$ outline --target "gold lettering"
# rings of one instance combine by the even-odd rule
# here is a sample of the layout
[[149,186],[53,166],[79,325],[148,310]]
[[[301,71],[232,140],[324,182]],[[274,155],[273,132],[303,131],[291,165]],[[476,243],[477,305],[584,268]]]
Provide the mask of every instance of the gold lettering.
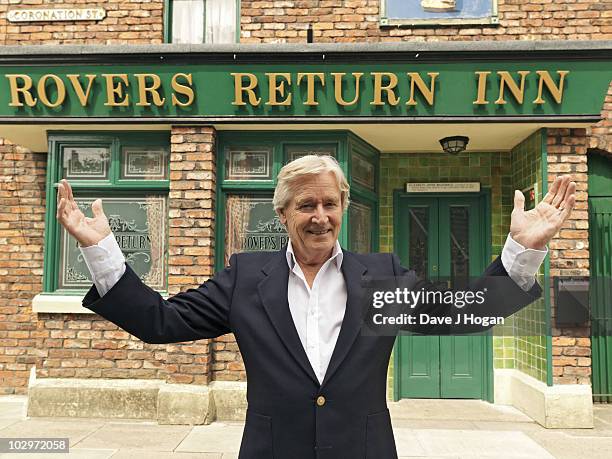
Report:
[[532,102],[535,104],[544,104],[545,102],[542,97],[544,83],[558,105],[561,103],[563,94],[565,76],[570,72],[568,71],[556,71],[560,78],[558,87],[554,82],[548,71],[536,71],[539,77],[538,88],[538,93],[536,99]]
[[475,72],[476,75],[478,75],[478,80],[477,99],[472,104],[484,105],[490,103],[486,99],[486,87],[488,75],[492,72],[486,71],[481,71],[479,72]]
[[[20,100],[20,93],[21,93],[26,104],[31,107],[36,106],[37,99],[31,95],[32,84],[32,80],[30,76],[23,74],[7,74],[6,77],[9,81],[11,97],[11,101],[8,106],[15,107],[21,107],[25,105]],[[18,80],[19,79],[23,80],[23,85],[19,87]]]
[[[278,100],[277,96],[284,97],[285,95],[285,83],[291,86],[291,73],[264,73],[268,77],[269,85],[269,92],[268,101],[264,105],[281,106],[287,106],[291,105],[292,95],[289,91],[284,100]],[[283,78],[287,81],[277,81],[279,77]]]
[[[63,103],[65,99],[66,93],[65,85],[61,79],[57,76],[53,74],[44,74],[40,79],[37,86],[38,97],[43,104],[48,107],[53,108],[57,107]],[[55,102],[53,104],[49,99],[46,90],[46,84],[48,79],[53,80],[56,86],[57,90],[57,97]]]
[[[172,89],[177,93],[188,97],[186,102],[181,102],[173,92],[172,96],[172,105],[174,106],[178,105],[182,107],[190,106],[194,102],[195,96],[193,89],[191,88],[192,82],[192,74],[177,73],[173,76],[171,84]],[[189,84],[189,86],[182,84],[180,84],[177,80],[178,77],[183,77]]]
[[[382,92],[385,91],[387,95],[387,99],[390,104],[396,106],[399,102],[399,98],[395,94],[393,89],[397,86],[398,80],[397,76],[393,73],[383,72],[372,72],[374,79],[374,97],[370,105],[384,105],[382,98]],[[389,83],[383,86],[382,81],[383,76],[389,77]]]
[[306,76],[307,94],[307,98],[303,105],[315,106],[320,104],[315,100],[315,77],[319,78],[322,86],[325,86],[325,80],[324,73],[297,73],[297,83],[299,87],[302,77]]
[[509,72],[503,71],[498,71],[497,73],[501,78],[500,80],[499,97],[494,103],[502,105],[507,103],[504,98],[505,86],[507,86],[518,103],[521,104],[523,103],[524,93],[524,89],[525,77],[531,72],[527,71],[518,71],[521,78],[520,83],[520,88],[516,83],[512,77]]
[[[250,106],[258,106],[262,98],[256,98],[255,90],[259,84],[257,78],[254,74],[248,73],[230,73],[234,77],[235,97],[232,105],[243,106],[247,104],[243,100],[243,92],[247,93]],[[248,78],[249,82],[248,86],[244,87],[243,84],[243,77]]]
[[85,75],[87,79],[87,87],[84,91],[79,79],[81,74],[68,74],[67,76],[70,81],[81,104],[84,108],[87,105],[91,89],[96,76],[95,74],[89,74]]
[[406,74],[411,78],[410,89],[410,98],[406,104],[407,105],[417,105],[417,104],[414,98],[415,94],[415,83],[418,88],[420,92],[430,106],[432,106],[434,102],[435,88],[436,77],[440,74],[437,72],[428,73],[431,79],[430,85],[429,89],[421,77],[418,73],[410,72]]
[[330,73],[334,78],[334,85],[335,99],[338,104],[343,106],[347,106],[354,105],[359,99],[360,94],[359,91],[360,83],[360,79],[363,75],[363,73],[351,73],[355,79],[355,95],[352,101],[348,102],[345,101],[342,96],[342,81],[346,73]]
[[[147,93],[150,93],[154,104],[157,106],[161,106],[165,103],[165,98],[162,98],[159,93],[159,89],[161,85],[161,80],[159,76],[155,74],[134,74],[138,81],[139,97],[139,102],[135,105],[140,106],[151,106],[151,102],[148,102]],[[152,79],[152,86],[147,86],[147,78]]]
[[[106,84],[107,102],[103,105],[108,106],[129,106],[129,96],[127,93],[123,99],[118,101],[117,98],[123,98],[123,88],[122,84],[125,84],[125,86],[129,86],[129,83],[127,74],[101,74],[106,80]],[[114,78],[119,78],[121,81],[115,86]]]

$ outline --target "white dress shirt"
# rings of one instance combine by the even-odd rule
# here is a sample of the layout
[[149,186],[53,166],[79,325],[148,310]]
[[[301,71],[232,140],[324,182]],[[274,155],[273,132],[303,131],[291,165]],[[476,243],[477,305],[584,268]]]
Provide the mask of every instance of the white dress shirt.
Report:
[[325,262],[316,275],[311,289],[308,284],[302,270],[295,257],[291,242],[288,242],[286,255],[290,273],[288,280],[288,300],[289,308],[301,342],[305,350],[312,367],[320,383],[322,382],[337,340],[344,316],[347,298],[347,291],[345,282],[341,269],[344,254],[337,240],[331,257]]
[[[346,285],[341,270],[343,253],[338,240],[330,258],[324,264],[315,277],[312,288],[310,288],[300,267],[295,258],[290,240],[286,252],[290,274],[288,280],[288,300],[289,308],[301,342],[312,367],[320,382],[322,382],[338,337],[346,308],[347,292]],[[99,294],[103,297],[125,273],[125,259],[113,235],[111,233],[96,245],[80,248]],[[515,241],[508,235],[501,257],[502,264],[510,276],[523,290],[527,291],[535,284],[535,275],[549,250],[527,249]]]

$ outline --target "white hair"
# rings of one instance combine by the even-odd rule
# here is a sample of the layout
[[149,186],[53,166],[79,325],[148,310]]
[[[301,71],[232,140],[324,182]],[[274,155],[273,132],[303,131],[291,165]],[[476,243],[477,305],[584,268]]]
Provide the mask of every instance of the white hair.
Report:
[[316,175],[323,173],[330,172],[334,174],[341,194],[341,200],[343,212],[348,208],[349,200],[349,185],[343,172],[337,161],[334,157],[327,155],[306,155],[295,160],[283,166],[279,173],[273,199],[273,205],[276,212],[286,208],[295,193],[294,184],[302,177]]

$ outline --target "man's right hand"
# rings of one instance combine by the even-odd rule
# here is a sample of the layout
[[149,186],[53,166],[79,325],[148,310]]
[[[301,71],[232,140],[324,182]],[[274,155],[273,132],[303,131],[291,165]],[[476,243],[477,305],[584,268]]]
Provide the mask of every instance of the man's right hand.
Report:
[[111,233],[111,231],[108,220],[103,211],[102,202],[99,198],[92,203],[93,218],[86,217],[79,208],[74,199],[71,187],[67,180],[63,179],[59,182],[57,200],[58,198],[57,212],[57,218],[60,223],[68,232],[72,236],[84,247],[95,245]]

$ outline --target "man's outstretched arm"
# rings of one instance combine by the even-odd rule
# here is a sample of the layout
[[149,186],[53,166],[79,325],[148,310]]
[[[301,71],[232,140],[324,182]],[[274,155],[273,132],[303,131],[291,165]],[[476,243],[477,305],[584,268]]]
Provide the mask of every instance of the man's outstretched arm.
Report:
[[230,261],[230,266],[196,289],[191,289],[165,300],[157,292],[145,285],[127,264],[112,234],[100,200],[96,200],[92,205],[93,218],[86,218],[75,203],[70,184],[63,179],[59,185],[57,219],[73,238],[78,241],[95,284],[84,298],[83,305],[146,342],[155,343],[168,343],[215,337],[230,332],[229,313],[236,275],[235,256]]

